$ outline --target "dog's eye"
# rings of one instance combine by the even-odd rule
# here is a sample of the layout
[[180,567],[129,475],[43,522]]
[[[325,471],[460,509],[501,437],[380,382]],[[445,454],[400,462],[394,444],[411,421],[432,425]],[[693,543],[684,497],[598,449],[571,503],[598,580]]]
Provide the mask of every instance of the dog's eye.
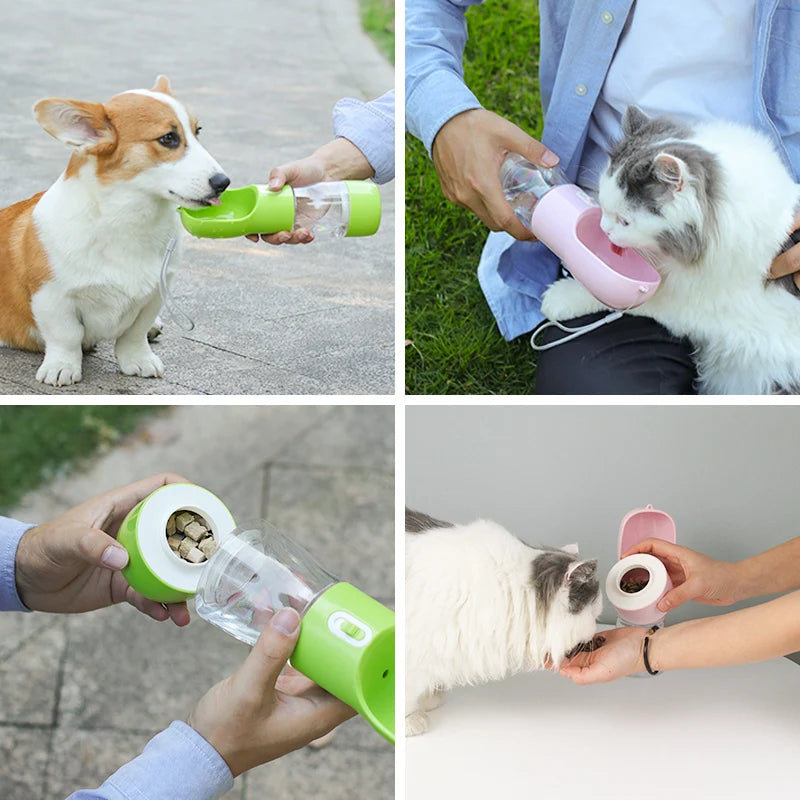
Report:
[[626,227],[629,225],[629,221],[626,219],[618,215],[616,215],[616,219],[617,223],[624,227]]
[[171,131],[159,138],[158,141],[161,145],[169,149],[174,149],[180,146],[181,140],[177,133]]
[[202,127],[198,125],[195,131],[195,136],[197,137],[202,129]]

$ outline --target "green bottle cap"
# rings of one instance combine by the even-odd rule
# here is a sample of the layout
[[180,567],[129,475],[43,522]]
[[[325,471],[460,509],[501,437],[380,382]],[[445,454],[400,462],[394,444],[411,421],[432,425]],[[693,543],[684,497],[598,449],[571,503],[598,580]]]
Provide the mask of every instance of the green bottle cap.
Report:
[[343,181],[349,192],[350,216],[346,237],[367,236],[375,234],[380,226],[381,216],[381,199],[377,184],[370,181]]
[[280,191],[271,191],[264,185],[252,185],[228,190],[220,195],[220,205],[193,209],[179,208],[181,221],[188,232],[197,237],[210,238],[228,238],[261,233],[269,234],[292,229],[294,222],[294,197],[291,187],[285,185]]
[[166,525],[171,513],[183,509],[193,510],[200,514],[209,522],[218,542],[223,541],[235,527],[235,522],[229,511],[217,497],[202,487],[186,483],[176,483],[161,487],[135,506],[124,519],[117,534],[118,541],[128,551],[129,563],[121,572],[133,589],[148,599],[163,603],[175,603],[185,601],[195,594],[200,575],[206,564],[193,564],[182,560],[170,550],[166,537]]
[[339,582],[327,589],[314,600],[304,614],[297,644],[290,660],[293,667],[353,708],[366,719],[375,730],[391,742],[395,742],[395,616],[393,612],[350,584]]

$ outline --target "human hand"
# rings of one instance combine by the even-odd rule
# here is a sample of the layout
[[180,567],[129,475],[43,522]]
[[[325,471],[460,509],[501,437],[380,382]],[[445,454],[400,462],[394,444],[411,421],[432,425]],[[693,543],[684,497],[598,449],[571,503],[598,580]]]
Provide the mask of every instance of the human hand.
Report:
[[590,651],[581,651],[562,663],[558,671],[562,675],[581,685],[608,682],[645,669],[642,654],[644,637],[648,633],[647,629],[636,627],[623,627],[595,634],[594,641],[602,638],[603,642]]
[[133,507],[161,486],[187,480],[178,474],[164,473],[101,494],[65,512],[51,521],[28,530],[21,538],[17,552],[15,574],[18,593],[23,603],[30,609],[58,613],[80,613],[126,601],[143,613],[159,621],[171,618],[179,627],[188,624],[189,616],[185,603],[164,605],[144,598],[129,586],[120,571],[128,562],[128,552],[114,539],[124,518]]
[[454,116],[443,125],[433,142],[432,155],[443,193],[447,199],[472,211],[493,231],[504,230],[518,240],[535,240],[534,235],[517,219],[503,194],[499,174],[503,160],[509,152],[516,152],[533,163],[546,167],[554,167],[558,162],[558,157],[511,122],[485,109],[472,109]]
[[235,777],[245,771],[304,746],[325,734],[355,714],[354,710],[325,691],[295,670],[288,669],[285,675],[280,674],[296,643],[299,632],[300,618],[294,609],[284,608],[270,620],[247,658],[236,672],[210,689],[190,714],[188,723],[215,748],[225,761]]
[[[777,256],[773,261],[769,274],[769,278],[773,279],[777,279],[789,274],[792,274],[795,286],[800,290],[800,244],[799,242]],[[800,231],[800,212],[798,212],[793,223],[792,232]]]
[[719,561],[689,548],[667,542],[661,539],[647,539],[638,543],[624,554],[622,558],[635,553],[646,553],[656,556],[665,566],[673,587],[657,604],[659,610],[665,612],[680,605],[689,600],[719,606],[732,604],[737,598],[736,563]]
[[[311,156],[273,168],[269,175],[268,188],[273,191],[277,191],[287,184],[293,187],[301,187],[324,181],[353,180],[362,180],[374,176],[374,170],[360,149],[346,138],[338,137],[317,149]],[[272,245],[289,244],[304,244],[313,241],[314,237],[310,231],[304,228],[299,228],[293,231],[282,231],[272,234],[261,234],[260,239]],[[259,234],[253,234],[245,237],[256,243],[259,239]]]

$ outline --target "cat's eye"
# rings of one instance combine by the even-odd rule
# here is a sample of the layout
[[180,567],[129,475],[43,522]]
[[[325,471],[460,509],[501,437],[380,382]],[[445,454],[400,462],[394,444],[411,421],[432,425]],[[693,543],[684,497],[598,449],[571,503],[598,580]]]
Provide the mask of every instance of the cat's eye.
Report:
[[623,217],[619,216],[621,215],[616,215],[616,222],[621,225],[621,226],[626,227],[629,225],[629,221]]

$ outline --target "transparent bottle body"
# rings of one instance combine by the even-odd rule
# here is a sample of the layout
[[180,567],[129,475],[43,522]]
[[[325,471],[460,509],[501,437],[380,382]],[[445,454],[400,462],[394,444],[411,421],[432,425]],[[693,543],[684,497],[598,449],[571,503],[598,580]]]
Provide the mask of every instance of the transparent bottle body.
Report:
[[317,237],[343,238],[347,233],[350,215],[349,193],[346,184],[340,181],[319,183],[294,189],[295,205],[295,214],[294,229],[303,228],[310,230]]
[[538,167],[516,153],[509,153],[501,166],[500,179],[505,198],[511,206],[517,218],[530,230],[533,210],[540,199],[555,186],[571,183],[560,167],[548,168]]
[[266,522],[258,521],[238,528],[220,544],[203,571],[195,598],[196,611],[200,616],[243,642],[253,645],[271,618],[283,608],[292,607],[302,616],[311,603],[326,589],[338,581],[301,547]]

